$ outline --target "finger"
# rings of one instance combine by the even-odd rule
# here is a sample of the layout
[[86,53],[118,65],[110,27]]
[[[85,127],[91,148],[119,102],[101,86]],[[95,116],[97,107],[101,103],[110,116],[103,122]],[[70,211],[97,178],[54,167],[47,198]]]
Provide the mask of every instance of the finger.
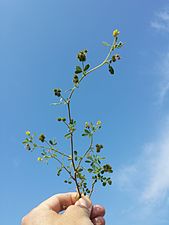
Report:
[[74,222],[71,224],[91,224],[90,216],[91,214],[92,207],[92,203],[88,196],[82,196],[75,204],[68,207],[65,211],[63,215],[68,218],[69,218]]
[[75,203],[78,199],[78,194],[75,192],[71,192],[67,193],[57,194],[51,197],[40,204],[41,207],[45,207],[58,213],[61,211],[65,210],[68,206],[72,205],[76,204]]
[[92,203],[89,197],[87,196],[81,196],[83,197],[79,199],[75,204],[77,206],[79,206],[84,209],[87,213],[89,217],[90,217],[92,209]]
[[97,217],[93,219],[92,218],[92,223],[95,225],[105,225],[105,221],[103,217]]
[[105,211],[104,207],[103,207],[99,205],[93,205],[91,215],[91,219],[98,217],[103,217],[105,215]]

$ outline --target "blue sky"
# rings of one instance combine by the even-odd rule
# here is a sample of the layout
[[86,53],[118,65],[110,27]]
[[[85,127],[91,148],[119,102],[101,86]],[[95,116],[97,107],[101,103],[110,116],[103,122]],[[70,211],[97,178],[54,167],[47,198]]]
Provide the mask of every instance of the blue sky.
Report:
[[[105,190],[98,186],[92,202],[103,204],[107,210],[106,218],[107,224],[126,225],[164,225],[169,223],[169,194],[169,81],[169,1],[138,0],[114,1],[109,0],[99,1],[80,1],[74,0],[70,1],[20,0],[0,0],[0,101],[1,107],[0,116],[1,162],[0,166],[1,188],[1,224],[6,225],[10,224],[19,225],[22,216],[46,198],[56,193],[71,191],[70,187],[65,186],[61,179],[56,177],[56,166],[53,162],[47,166],[36,161],[38,153],[27,153],[21,143],[25,136],[24,132],[28,129],[32,131],[48,133],[51,137],[55,136],[60,144],[66,147],[61,136],[64,131],[60,125],[55,122],[56,117],[65,113],[62,107],[54,107],[50,105],[55,99],[52,92],[52,88],[59,87],[66,90],[71,86],[72,73],[77,63],[76,54],[80,49],[88,48],[88,60],[93,66],[102,61],[108,51],[100,42],[105,41],[111,42],[113,29],[117,28],[121,31],[120,37],[127,45],[121,50],[122,60],[115,66],[116,76],[111,77],[104,67],[86,79],[73,99],[73,113],[78,123],[100,119],[103,123],[103,129],[95,138],[105,146],[105,155],[114,168],[113,185]],[[83,142],[78,139],[79,145]]]

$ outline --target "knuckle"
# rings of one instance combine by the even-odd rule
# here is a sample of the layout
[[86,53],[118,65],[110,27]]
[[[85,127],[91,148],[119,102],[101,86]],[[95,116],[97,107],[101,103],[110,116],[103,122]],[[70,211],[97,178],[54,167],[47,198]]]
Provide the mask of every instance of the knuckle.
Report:
[[27,215],[25,216],[21,219],[21,225],[26,225],[28,221],[28,216]]
[[36,210],[37,212],[36,208],[32,209],[27,215],[23,216],[22,220],[21,218],[21,225],[26,225],[31,224],[30,221],[31,223],[32,217],[36,215]]

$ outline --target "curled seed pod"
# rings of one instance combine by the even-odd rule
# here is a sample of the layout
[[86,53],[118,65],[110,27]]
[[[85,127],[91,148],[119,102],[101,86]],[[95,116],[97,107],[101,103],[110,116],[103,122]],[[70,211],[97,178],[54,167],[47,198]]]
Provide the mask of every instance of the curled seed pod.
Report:
[[60,97],[61,95],[61,89],[57,88],[58,89],[54,89],[54,93],[56,97],[57,96]]
[[96,144],[96,152],[98,152],[99,154],[100,151],[103,147],[104,146],[100,144]]
[[104,172],[107,172],[112,173],[113,172],[112,167],[108,164],[104,165],[103,168]]
[[86,57],[87,51],[86,49],[84,50],[79,52],[77,55],[78,60],[82,62],[86,61]]
[[46,135],[42,134],[39,136],[39,140],[42,142],[46,141],[45,140],[45,136]]
[[111,60],[112,62],[116,62],[116,57],[117,56],[113,55]]
[[76,86],[78,84],[79,80],[78,75],[76,73],[73,78],[73,82]]
[[116,54],[115,57],[117,60],[120,60],[121,58],[119,54]]
[[26,150],[30,151],[31,149],[30,145],[27,143],[26,146]]

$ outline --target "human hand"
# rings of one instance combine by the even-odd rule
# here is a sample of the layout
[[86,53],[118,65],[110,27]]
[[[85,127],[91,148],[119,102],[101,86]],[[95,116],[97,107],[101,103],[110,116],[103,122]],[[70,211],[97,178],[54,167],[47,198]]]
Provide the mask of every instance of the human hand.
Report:
[[[80,199],[77,202],[77,193],[72,193],[58,194],[53,196],[40,204],[40,205],[35,208],[27,215],[22,219],[22,225],[80,225],[105,225],[105,221],[103,217],[105,213],[105,211],[103,207],[99,205],[92,205],[91,201],[88,197],[84,196]],[[65,210],[61,215],[60,212],[64,210]]]

